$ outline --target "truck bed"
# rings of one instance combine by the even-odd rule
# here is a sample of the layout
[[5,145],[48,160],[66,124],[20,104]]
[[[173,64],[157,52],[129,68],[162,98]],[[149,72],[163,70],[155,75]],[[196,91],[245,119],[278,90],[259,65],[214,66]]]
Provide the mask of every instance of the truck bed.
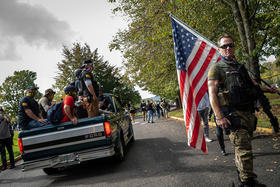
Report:
[[[27,169],[29,164],[30,166],[32,162],[42,163],[40,165],[44,164],[44,160],[48,160],[46,164],[51,164],[48,162],[52,162],[51,165],[53,166],[58,158],[57,155],[66,155],[70,153],[78,153],[81,158],[81,153],[84,153],[86,155],[93,150],[98,153],[102,156],[109,156],[114,154],[114,148],[113,150],[111,139],[107,139],[104,130],[103,122],[105,121],[106,116],[102,115],[100,116],[91,118],[79,119],[79,123],[76,125],[74,125],[70,122],[66,122],[61,124],[55,125],[50,125],[43,127],[27,130],[20,132],[19,137],[21,139],[24,152],[22,154],[22,158],[24,161],[24,168]],[[90,156],[98,157],[98,155],[96,154]],[[73,154],[68,156],[73,156]]]

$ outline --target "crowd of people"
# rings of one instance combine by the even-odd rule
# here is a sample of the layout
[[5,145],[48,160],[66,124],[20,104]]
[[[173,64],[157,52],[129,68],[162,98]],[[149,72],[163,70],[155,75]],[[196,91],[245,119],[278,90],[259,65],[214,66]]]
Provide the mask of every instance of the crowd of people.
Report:
[[147,100],[146,102],[143,100],[140,105],[140,111],[142,112],[143,120],[143,121],[147,121],[149,123],[154,123],[154,116],[156,116],[159,120],[160,116],[161,116],[165,118],[168,118],[168,113],[170,110],[170,106],[166,100],[165,99],[161,99],[161,100],[155,103],[151,102],[153,101]]

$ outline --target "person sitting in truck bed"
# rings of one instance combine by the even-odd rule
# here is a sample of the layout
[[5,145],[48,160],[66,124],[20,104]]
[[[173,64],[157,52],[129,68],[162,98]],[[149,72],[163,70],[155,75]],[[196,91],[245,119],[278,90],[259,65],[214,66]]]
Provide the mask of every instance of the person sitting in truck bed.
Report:
[[72,122],[75,126],[78,122],[77,118],[74,113],[74,108],[75,98],[77,97],[77,93],[74,85],[69,85],[64,88],[64,92],[66,95],[63,101],[63,103],[62,112],[64,116],[62,120],[59,122],[61,123],[69,121],[73,121]]
[[112,112],[112,106],[110,101],[109,98],[108,99],[105,95],[104,97],[103,90],[100,89],[99,92],[99,98],[98,96],[99,104],[99,109],[101,109],[103,111],[108,111]]
[[54,96],[56,92],[55,91],[51,89],[47,89],[46,91],[45,89],[45,95],[41,98],[40,99],[38,103],[39,104],[39,108],[41,112],[43,118],[46,119],[47,117],[47,113],[48,111],[55,102],[53,100]]
[[39,127],[44,126],[48,124],[47,121],[44,120],[40,112],[38,103],[36,102],[34,98],[36,94],[38,88],[34,85],[30,85],[26,90],[26,96],[25,96],[21,99],[19,103],[18,114],[18,120],[19,124],[22,129],[22,130],[26,130]]

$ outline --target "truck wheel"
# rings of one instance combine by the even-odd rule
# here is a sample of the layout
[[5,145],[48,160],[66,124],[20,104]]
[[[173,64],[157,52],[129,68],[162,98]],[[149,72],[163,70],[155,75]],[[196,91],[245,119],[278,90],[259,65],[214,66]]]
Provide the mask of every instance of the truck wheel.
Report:
[[132,145],[135,141],[135,139],[134,132],[131,138],[130,142]]
[[43,171],[48,175],[53,175],[57,173],[58,173],[59,169],[57,168],[43,168]]
[[120,137],[118,141],[118,146],[116,150],[115,157],[115,159],[119,162],[123,161],[125,156],[124,149],[124,144],[122,138]]

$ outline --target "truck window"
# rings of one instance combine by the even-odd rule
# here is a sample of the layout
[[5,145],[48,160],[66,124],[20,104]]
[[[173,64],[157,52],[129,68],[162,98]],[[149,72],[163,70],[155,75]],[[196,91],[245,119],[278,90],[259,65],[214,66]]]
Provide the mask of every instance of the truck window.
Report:
[[114,97],[113,98],[117,112],[120,111],[124,110],[123,109],[118,100]]

